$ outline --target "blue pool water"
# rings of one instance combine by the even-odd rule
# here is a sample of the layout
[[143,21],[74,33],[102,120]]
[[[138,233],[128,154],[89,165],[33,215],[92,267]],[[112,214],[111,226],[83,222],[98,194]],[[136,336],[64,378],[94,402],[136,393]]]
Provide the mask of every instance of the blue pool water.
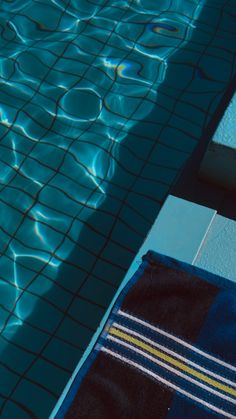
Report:
[[187,159],[194,149],[235,71],[234,47],[236,42],[235,1],[211,0],[92,0],[17,0],[0,2],[0,121],[0,350],[0,418],[46,418],[49,414],[99,324],[129,265],[156,216],[169,190]]

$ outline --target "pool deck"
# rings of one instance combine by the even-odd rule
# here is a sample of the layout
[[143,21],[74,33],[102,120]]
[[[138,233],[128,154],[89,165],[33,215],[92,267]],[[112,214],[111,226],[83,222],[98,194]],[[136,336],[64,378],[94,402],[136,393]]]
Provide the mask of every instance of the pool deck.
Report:
[[232,190],[236,190],[236,169],[235,171],[236,163],[236,93],[235,93],[228,107],[225,112],[223,117],[215,132],[203,159],[200,170],[200,176],[204,179],[215,183]]

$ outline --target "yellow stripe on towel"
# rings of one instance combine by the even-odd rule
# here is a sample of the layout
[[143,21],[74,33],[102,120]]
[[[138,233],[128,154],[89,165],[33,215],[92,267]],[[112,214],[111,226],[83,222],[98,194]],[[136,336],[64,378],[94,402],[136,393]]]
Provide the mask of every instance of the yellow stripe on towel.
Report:
[[204,374],[203,374],[170,356],[165,354],[149,345],[144,342],[113,327],[111,327],[109,331],[111,335],[116,336],[143,349],[153,355],[159,358],[185,372],[201,380],[214,387],[231,395],[236,396],[236,390],[213,379]]

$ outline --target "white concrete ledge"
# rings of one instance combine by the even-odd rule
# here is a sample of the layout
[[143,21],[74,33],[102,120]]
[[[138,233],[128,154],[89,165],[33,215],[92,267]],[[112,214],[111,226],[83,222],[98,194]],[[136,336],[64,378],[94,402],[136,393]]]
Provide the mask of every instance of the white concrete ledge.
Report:
[[232,190],[236,190],[236,93],[235,93],[219,124],[217,129],[209,145],[202,162],[199,173],[200,177],[224,187]]

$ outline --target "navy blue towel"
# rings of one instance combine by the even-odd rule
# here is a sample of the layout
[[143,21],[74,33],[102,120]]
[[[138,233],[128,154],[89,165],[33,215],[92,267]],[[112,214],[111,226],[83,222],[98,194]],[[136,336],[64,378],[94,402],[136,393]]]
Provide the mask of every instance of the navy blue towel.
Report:
[[159,256],[153,252],[148,252],[140,268],[122,292],[94,349],[76,378],[58,414],[58,417],[92,419],[147,419],[152,418],[185,419],[208,419],[217,417],[236,418],[236,289],[233,283],[190,266]]

